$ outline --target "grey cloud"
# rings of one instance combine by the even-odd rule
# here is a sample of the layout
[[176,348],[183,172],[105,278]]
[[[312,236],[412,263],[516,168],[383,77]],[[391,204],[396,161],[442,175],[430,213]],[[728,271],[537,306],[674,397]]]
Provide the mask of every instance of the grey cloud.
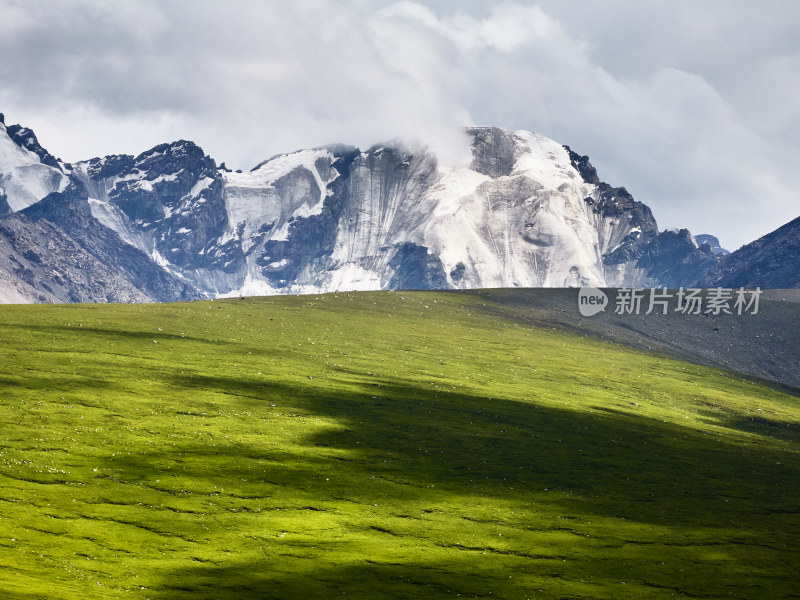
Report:
[[603,177],[651,205],[662,226],[688,225],[694,232],[715,233],[730,247],[744,243],[797,216],[797,203],[788,177],[800,157],[796,141],[800,120],[799,45],[795,40],[800,4],[781,2],[653,2],[549,0],[538,2],[403,2],[383,1],[205,2],[142,0],[114,3],[97,0],[0,0],[0,108],[9,118],[35,127],[46,146],[69,161],[109,152],[136,152],[159,142],[180,137],[194,139],[217,159],[246,169],[275,152],[339,141],[365,145],[397,137],[418,139],[456,158],[463,145],[459,127],[475,123],[536,130],[591,156]]

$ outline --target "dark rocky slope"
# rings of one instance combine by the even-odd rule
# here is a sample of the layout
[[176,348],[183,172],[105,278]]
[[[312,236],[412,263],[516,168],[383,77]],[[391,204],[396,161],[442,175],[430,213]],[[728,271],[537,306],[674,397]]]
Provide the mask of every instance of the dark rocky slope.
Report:
[[759,239],[722,258],[718,265],[698,280],[699,284],[708,287],[727,287],[800,288],[800,216],[789,223]]

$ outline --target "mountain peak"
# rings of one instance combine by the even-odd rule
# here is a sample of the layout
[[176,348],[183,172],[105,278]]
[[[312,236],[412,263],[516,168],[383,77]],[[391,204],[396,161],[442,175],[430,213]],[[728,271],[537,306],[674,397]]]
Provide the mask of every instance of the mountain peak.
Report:
[[68,178],[58,161],[40,145],[33,131],[20,125],[7,125],[0,121],[0,212],[16,212],[39,201],[50,193],[64,189],[68,182]]
[[19,147],[32,152],[37,155],[42,163],[62,171],[61,166],[56,158],[41,146],[33,130],[18,124],[6,126],[6,131],[8,135]]
[[717,237],[709,234],[699,234],[694,236],[697,243],[700,246],[707,244],[715,255],[724,256],[730,254],[730,252],[722,247]]
[[522,153],[522,149],[514,135],[514,133],[497,127],[487,127],[474,127],[467,129],[467,133],[473,137],[472,154],[473,158],[471,168],[476,171],[493,178],[510,175],[519,157]]
[[581,175],[585,182],[596,185],[600,183],[596,170],[589,161],[589,156],[585,155],[580,155],[572,150],[568,145],[564,145],[565,150],[568,152],[572,165]]
[[160,144],[138,155],[134,160],[134,168],[147,173],[152,177],[176,174],[184,170],[193,173],[199,173],[210,176],[217,171],[217,164],[210,156],[206,155],[202,148],[193,142],[186,140],[179,140],[174,142]]

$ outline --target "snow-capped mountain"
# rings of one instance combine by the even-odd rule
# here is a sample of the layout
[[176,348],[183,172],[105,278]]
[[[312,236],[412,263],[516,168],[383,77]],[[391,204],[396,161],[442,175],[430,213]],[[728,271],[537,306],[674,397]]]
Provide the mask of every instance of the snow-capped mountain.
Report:
[[6,126],[0,113],[0,215],[7,215],[0,219],[0,302],[141,302],[201,298],[203,294],[156,264],[146,255],[91,216],[85,189],[75,178],[70,165],[63,164],[41,147],[33,131],[18,125]]
[[[0,125],[0,179],[8,212],[15,213],[0,220],[0,251],[9,257],[0,279],[6,301],[63,301],[109,299],[132,301],[345,290],[563,286],[680,285],[697,280],[719,260],[708,245],[698,245],[688,231],[659,233],[651,211],[624,190],[601,182],[587,158],[537,133],[476,127],[466,131],[473,161],[468,165],[451,164],[425,149],[394,142],[364,150],[338,145],[284,154],[266,160],[247,173],[229,171],[188,140],[160,145],[137,156],[117,155],[65,165],[46,153],[29,129]],[[90,295],[92,277],[67,270],[44,240],[60,238],[94,257],[95,270],[115,262],[112,257],[128,257],[111,270],[127,284],[98,275],[102,290]],[[37,263],[24,258],[28,250],[40,258]],[[31,233],[47,224],[53,231]],[[65,285],[52,285],[57,276]]]
[[[107,157],[73,165],[73,177],[86,188],[91,215],[164,267],[210,295],[291,293],[407,287],[466,288],[478,287],[604,285],[646,275],[628,264],[643,244],[658,232],[650,211],[624,191],[587,178],[579,170],[579,157],[558,143],[531,132],[480,128],[470,129],[474,157],[471,166],[448,165],[426,150],[412,150],[396,142],[364,150],[343,146],[305,150],[271,158],[244,174],[220,169],[191,141],[159,146],[136,157]],[[626,258],[604,263],[604,256],[614,252]]]

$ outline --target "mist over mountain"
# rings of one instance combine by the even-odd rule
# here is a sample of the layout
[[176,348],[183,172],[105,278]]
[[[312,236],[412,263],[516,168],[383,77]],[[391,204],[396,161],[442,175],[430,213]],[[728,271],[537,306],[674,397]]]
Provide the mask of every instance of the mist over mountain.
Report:
[[713,235],[693,237],[688,230],[660,231],[650,209],[621,188],[603,182],[587,157],[537,133],[480,126],[466,130],[470,165],[460,165],[427,149],[396,141],[361,149],[341,144],[273,156],[246,173],[230,171],[189,140],[162,144],[138,155],[111,155],[66,165],[48,153],[29,128],[6,124],[0,115],[0,215],[0,299],[6,302],[163,301],[209,297],[388,289],[454,289],[508,287],[634,286],[741,285],[776,287],[797,287],[797,248],[781,233],[779,244],[771,239],[752,250],[726,256]]

